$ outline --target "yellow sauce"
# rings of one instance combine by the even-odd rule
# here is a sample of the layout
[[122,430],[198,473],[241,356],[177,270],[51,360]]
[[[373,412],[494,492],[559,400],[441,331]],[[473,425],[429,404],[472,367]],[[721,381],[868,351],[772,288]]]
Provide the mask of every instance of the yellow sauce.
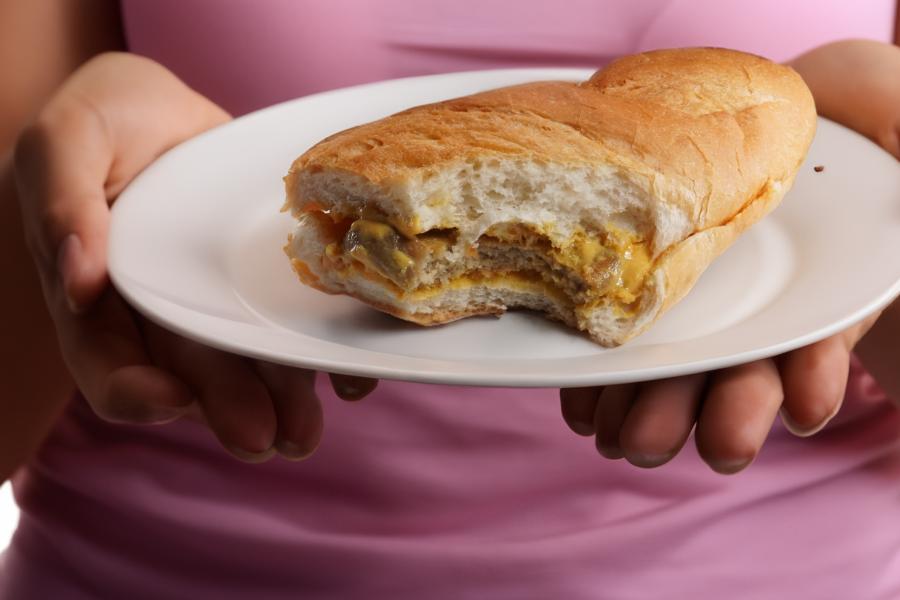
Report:
[[404,271],[407,269],[412,267],[414,263],[413,259],[408,255],[398,249],[391,250],[391,256],[392,262],[398,271]]
[[[653,266],[649,247],[639,236],[607,222],[604,234],[590,234],[580,230],[563,243],[551,241],[543,226],[521,224],[499,224],[487,230],[484,234],[495,239],[546,253],[561,265],[575,271],[594,288],[581,309],[609,303],[624,317],[632,316],[637,309],[644,280]],[[347,250],[368,277],[391,282],[396,295],[421,300],[438,294],[448,289],[464,289],[478,284],[489,283],[544,294],[568,302],[572,302],[565,293],[536,273],[471,273],[457,277],[446,283],[411,290],[398,287],[404,275],[413,273],[415,260],[397,247],[391,248],[396,243],[397,229],[389,224],[367,219],[358,219],[349,227],[370,243],[369,248],[357,245]],[[423,235],[417,242],[432,252],[445,251],[448,240],[441,238],[435,241]],[[342,250],[339,244],[329,244],[324,251],[328,257],[336,257]],[[378,262],[369,252],[375,248],[382,250]]]
[[382,241],[391,238],[392,235],[396,235],[395,229],[388,224],[370,220],[361,219],[354,222],[351,227],[351,230],[357,231],[360,235],[373,240]]
[[[601,240],[597,235],[579,231],[565,243],[553,245],[547,250],[557,262],[573,270],[589,281],[596,277],[591,273],[598,268],[604,272],[612,261],[616,261],[614,276],[598,291],[599,295],[623,305],[630,305],[638,299],[644,279],[652,266],[649,247],[636,235],[607,222],[605,239]],[[536,239],[546,239],[541,227],[512,224],[491,227],[486,234],[505,242],[523,244]]]
[[618,276],[608,291],[615,299],[624,304],[630,304],[637,300],[644,280],[652,265],[649,250],[644,242],[635,235],[610,224],[606,224],[607,236],[607,246],[614,251],[619,259],[619,265]]

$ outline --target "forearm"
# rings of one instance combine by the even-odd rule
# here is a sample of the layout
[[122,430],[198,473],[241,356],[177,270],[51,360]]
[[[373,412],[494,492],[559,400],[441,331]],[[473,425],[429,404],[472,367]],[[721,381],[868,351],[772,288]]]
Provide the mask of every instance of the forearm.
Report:
[[0,270],[5,280],[4,293],[0,295],[0,482],[5,481],[34,451],[44,438],[74,389],[58,349],[54,328],[46,309],[37,275],[25,244],[9,161],[7,156],[0,164]]
[[26,247],[11,168],[12,147],[22,128],[33,119],[47,100],[74,69],[96,53],[124,47],[117,0],[30,0],[26,2],[0,2],[0,105],[0,272],[4,278],[3,293],[0,297],[0,482],[4,481],[40,444],[74,388],[60,354],[53,324],[48,314],[32,259]]

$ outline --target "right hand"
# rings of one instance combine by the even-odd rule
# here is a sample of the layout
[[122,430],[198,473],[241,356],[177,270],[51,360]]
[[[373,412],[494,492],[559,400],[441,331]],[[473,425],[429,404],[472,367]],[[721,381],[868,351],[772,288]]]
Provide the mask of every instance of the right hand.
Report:
[[[256,361],[210,349],[153,325],[133,312],[109,284],[105,265],[110,204],[131,179],[165,150],[230,118],[225,111],[195,92],[160,65],[135,55],[115,53],[101,55],[86,63],[70,77],[19,139],[15,157],[15,174],[26,238],[34,259],[64,358],[79,388],[96,413],[109,421],[131,423],[164,423],[190,414],[205,422],[227,450],[243,460],[262,461],[277,452],[292,460],[306,457],[316,448],[322,434],[322,409],[314,390],[314,373]],[[331,375],[335,393],[347,400],[359,399],[371,391],[377,382],[361,378]]]

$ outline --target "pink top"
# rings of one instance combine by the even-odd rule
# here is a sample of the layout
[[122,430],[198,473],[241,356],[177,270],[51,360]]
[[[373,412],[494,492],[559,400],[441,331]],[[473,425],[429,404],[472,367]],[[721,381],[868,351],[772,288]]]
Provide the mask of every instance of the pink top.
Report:
[[[590,441],[571,434],[562,423],[556,390],[475,389],[383,382],[373,396],[358,404],[342,403],[319,381],[328,423],[319,453],[300,465],[276,459],[264,465],[245,465],[225,455],[209,433],[191,421],[153,428],[114,426],[98,420],[81,401],[74,402],[36,459],[14,482],[23,517],[0,574],[0,598],[493,598],[900,598],[900,507],[896,494],[900,465],[900,418],[868,375],[853,364],[844,410],[819,436],[797,439],[777,424],[753,467],[730,478],[710,473],[690,444],[672,463],[650,472],[597,456]],[[663,46],[725,44],[781,59],[838,37],[890,38],[894,1],[759,0],[737,3],[708,0],[507,1],[335,0],[134,0],[122,2],[131,49],[159,60],[236,114],[298,95],[363,81],[449,70],[536,65],[597,65],[618,54]]]

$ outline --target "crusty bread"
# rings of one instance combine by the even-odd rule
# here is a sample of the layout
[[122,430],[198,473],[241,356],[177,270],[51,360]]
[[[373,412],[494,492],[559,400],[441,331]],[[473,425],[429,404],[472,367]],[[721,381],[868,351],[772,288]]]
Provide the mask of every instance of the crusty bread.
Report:
[[[302,280],[326,292],[350,294],[401,318],[424,324],[442,323],[471,315],[501,313],[508,307],[531,307],[585,331],[603,345],[618,345],[640,333],[687,293],[704,269],[745,229],[777,205],[791,184],[812,139],[815,127],[815,108],[809,91],[794,70],[751,55],[723,49],[685,49],[650,52],[618,59],[584,83],[542,82],[504,88],[416,108],[328,137],[294,161],[286,180],[287,205],[299,221],[286,250]],[[370,234],[411,254],[389,272],[359,253],[351,257],[345,237],[354,219],[389,224],[398,235],[380,230]]]

